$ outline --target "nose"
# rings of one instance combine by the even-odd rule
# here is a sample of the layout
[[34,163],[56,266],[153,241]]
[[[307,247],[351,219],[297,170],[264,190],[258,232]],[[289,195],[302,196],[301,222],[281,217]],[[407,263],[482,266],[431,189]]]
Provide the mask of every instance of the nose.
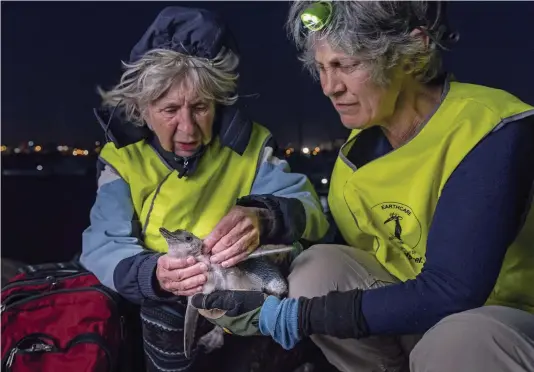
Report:
[[343,82],[336,73],[333,69],[326,69],[321,72],[320,76],[321,84],[324,95],[331,97],[337,95],[345,91],[345,86]]
[[192,114],[192,110],[184,107],[180,111],[178,116],[177,131],[181,132],[181,133],[191,137],[195,136],[197,128],[197,126]]

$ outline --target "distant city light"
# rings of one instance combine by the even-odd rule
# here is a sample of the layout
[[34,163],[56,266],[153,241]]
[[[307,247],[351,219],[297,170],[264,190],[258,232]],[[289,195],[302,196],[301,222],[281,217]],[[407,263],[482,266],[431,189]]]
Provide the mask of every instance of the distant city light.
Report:
[[328,179],[324,178],[322,178],[321,181],[322,184],[327,184],[328,183]]
[[[55,144],[49,148],[47,144],[40,143],[40,139],[34,140],[24,140],[19,146],[6,144],[1,145],[2,156],[10,154],[27,154],[29,155],[39,153],[39,155],[57,151],[63,155],[76,156],[87,156],[98,155],[106,143],[99,140],[94,140],[83,145],[86,149],[64,144]],[[283,154],[288,160],[294,154],[300,154],[307,158],[314,157],[325,151],[329,152],[345,143],[343,139],[337,139],[333,141],[318,142],[316,145],[310,145],[306,146],[288,143],[286,149],[282,148]],[[310,139],[309,141],[314,141]]]
[[73,157],[74,156],[81,155],[83,156],[84,154],[85,156],[89,154],[89,152],[90,151],[86,150],[75,148],[72,152]]
[[39,171],[43,170],[43,166],[41,165],[37,165],[36,169]]

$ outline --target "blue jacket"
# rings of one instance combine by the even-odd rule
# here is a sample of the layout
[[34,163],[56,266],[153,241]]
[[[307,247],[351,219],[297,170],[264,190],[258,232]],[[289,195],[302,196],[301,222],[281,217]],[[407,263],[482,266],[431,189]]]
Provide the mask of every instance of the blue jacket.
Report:
[[[83,232],[81,262],[88,270],[92,271],[104,285],[116,291],[132,302],[139,303],[144,299],[161,300],[169,296],[159,288],[155,275],[157,260],[160,255],[143,247],[143,243],[140,239],[141,226],[135,215],[129,186],[113,169],[99,160],[98,190],[95,202],[90,213],[90,226]],[[312,185],[305,175],[290,172],[288,163],[272,154],[274,145],[272,141],[265,146],[257,174],[249,197],[240,202],[247,205],[252,201],[261,204],[267,197],[271,202],[269,208],[275,206],[279,226],[283,226],[276,237],[271,237],[270,242],[288,243],[298,239],[317,241],[324,236],[329,226]],[[303,236],[304,231],[308,225],[309,236]]]

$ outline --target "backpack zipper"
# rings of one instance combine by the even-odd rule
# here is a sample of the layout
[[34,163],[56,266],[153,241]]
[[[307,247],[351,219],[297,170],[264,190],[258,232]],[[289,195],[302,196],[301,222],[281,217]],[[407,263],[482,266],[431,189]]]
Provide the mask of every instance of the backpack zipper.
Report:
[[87,272],[77,273],[72,275],[60,277],[58,278],[51,275],[45,277],[40,279],[25,279],[12,282],[8,284],[2,288],[2,292],[8,289],[21,285],[44,284],[48,282],[51,282],[56,284],[60,281],[77,277],[89,274],[91,274]]
[[[48,291],[52,291],[62,280],[70,279],[89,274],[86,272],[71,275],[58,278],[50,275],[44,278],[40,279],[25,279],[12,282],[8,284],[2,288],[2,292],[19,286],[28,285],[36,285],[50,283],[50,288],[49,286]],[[6,308],[7,304],[13,296],[16,296],[16,294],[10,294],[4,298],[0,306],[0,314],[7,309]],[[41,292],[45,290],[43,289],[38,291]]]
[[6,371],[9,371],[14,361],[16,355],[22,353],[51,352],[59,353],[60,352],[66,353],[73,346],[83,343],[93,343],[100,347],[104,352],[108,361],[109,371],[113,370],[114,362],[110,351],[102,337],[100,335],[93,333],[85,333],[80,335],[79,335],[69,341],[63,349],[56,347],[53,340],[51,341],[53,345],[48,344],[42,340],[38,343],[34,343],[28,348],[23,349],[18,347],[25,341],[32,337],[37,337],[35,338],[44,337],[51,338],[50,336],[39,334],[34,334],[26,337],[16,343],[14,348],[12,348],[5,363]]
[[37,295],[31,296],[19,301],[14,302],[8,305],[2,304],[2,308],[0,310],[0,314],[8,310],[13,307],[32,301],[39,298],[51,295],[68,293],[72,293],[80,291],[91,291],[95,290],[105,295],[113,303],[113,307],[115,314],[119,313],[115,298],[109,293],[105,290],[96,286],[89,287],[85,287],[73,289],[64,289],[51,292],[42,293]]
[[94,333],[86,333],[79,335],[72,339],[66,346],[63,350],[65,351],[76,345],[83,343],[93,343],[100,347],[105,353],[106,357],[108,361],[109,370],[112,371],[114,366],[114,361],[104,339],[98,334]]
[[53,349],[53,347],[49,345],[45,344],[33,344],[30,348],[24,349],[20,349],[16,347],[11,350],[9,355],[5,364],[6,372],[10,371],[15,358],[16,354],[21,352],[25,353],[44,352],[51,352]]
[[[14,347],[10,351],[8,357],[1,363],[6,367],[6,371],[9,371],[14,361],[16,354],[21,353],[46,352],[50,352],[54,350],[58,350],[55,344],[54,338],[46,334],[42,333],[34,333],[24,337],[15,343]],[[21,348],[21,344],[33,339],[35,340],[33,344],[28,348]],[[48,340],[52,345],[49,344],[45,341]]]

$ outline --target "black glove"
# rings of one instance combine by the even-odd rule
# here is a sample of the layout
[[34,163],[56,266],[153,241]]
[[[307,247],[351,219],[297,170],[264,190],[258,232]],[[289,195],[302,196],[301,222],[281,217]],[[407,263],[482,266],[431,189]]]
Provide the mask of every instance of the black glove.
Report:
[[[224,291],[217,291],[207,295],[200,293],[194,294],[191,300],[191,305],[199,310],[199,313],[204,316],[212,323],[222,327],[228,333],[244,336],[261,335],[259,328],[259,315],[263,304],[268,295],[258,291],[234,291],[226,290]],[[215,317],[213,313],[218,313]]]
[[307,299],[302,297],[299,299],[298,328],[302,336],[309,336],[315,334],[320,334],[327,335],[341,339],[346,338],[354,338],[359,339],[368,335],[368,327],[361,310],[361,305],[362,291],[358,289],[344,292],[333,291],[324,296]]

